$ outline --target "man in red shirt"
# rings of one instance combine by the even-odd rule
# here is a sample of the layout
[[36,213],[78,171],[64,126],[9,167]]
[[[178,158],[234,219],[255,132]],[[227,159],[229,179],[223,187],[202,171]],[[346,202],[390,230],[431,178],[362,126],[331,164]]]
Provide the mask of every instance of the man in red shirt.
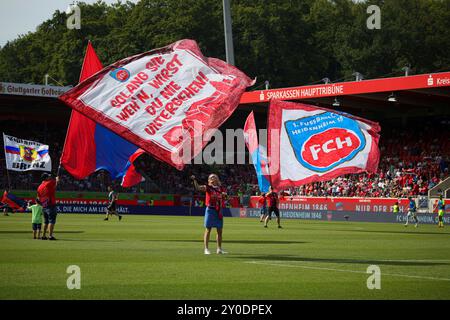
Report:
[[42,176],[42,182],[38,188],[37,191],[38,198],[42,206],[43,206],[44,220],[43,234],[42,239],[47,241],[46,233],[48,229],[49,235],[48,240],[56,240],[53,235],[54,227],[56,220],[57,213],[56,208],[56,187],[59,181],[59,177],[54,178],[49,173],[43,173]]

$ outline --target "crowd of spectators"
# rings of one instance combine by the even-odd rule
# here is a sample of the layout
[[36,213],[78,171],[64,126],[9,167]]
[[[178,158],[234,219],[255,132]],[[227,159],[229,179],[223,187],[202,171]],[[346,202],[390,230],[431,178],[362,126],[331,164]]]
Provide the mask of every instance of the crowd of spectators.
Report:
[[[450,142],[450,121],[444,120],[437,122],[423,123],[419,126],[397,127],[382,127],[380,142],[381,155],[378,171],[374,173],[355,174],[342,176],[328,181],[312,183],[285,191],[293,195],[312,196],[359,197],[405,197],[411,195],[426,195],[431,188],[449,176]],[[187,195],[193,192],[190,176],[195,174],[200,182],[206,182],[209,173],[217,173],[231,195],[257,195],[258,191],[256,176],[252,165],[187,165],[182,172],[147,155],[139,159],[136,165],[145,176],[146,181],[123,192],[169,193]],[[53,172],[57,170],[65,136],[65,127],[48,129],[47,126],[42,127],[25,123],[1,123],[6,128],[3,132],[17,137],[49,144],[51,157],[53,162]],[[100,171],[83,180],[77,180],[61,169],[59,190],[76,191],[106,191],[109,184],[114,183],[107,172]],[[11,189],[36,189],[40,181],[40,171],[20,172],[8,171]],[[8,183],[4,158],[0,162],[0,169],[3,176],[0,182],[7,189]]]

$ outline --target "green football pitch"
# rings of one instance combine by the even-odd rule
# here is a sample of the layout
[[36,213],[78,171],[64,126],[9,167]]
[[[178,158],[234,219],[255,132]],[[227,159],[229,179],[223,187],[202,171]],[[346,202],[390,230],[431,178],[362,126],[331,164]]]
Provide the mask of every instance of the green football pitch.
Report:
[[[224,255],[215,255],[215,240],[209,245],[213,254],[203,255],[203,217],[153,216],[126,216],[119,222],[115,217],[105,222],[102,215],[79,215],[59,214],[55,236],[57,241],[32,240],[30,214],[17,214],[8,216],[0,216],[0,299],[215,299],[219,300],[248,299],[450,299],[450,226],[439,230],[436,225],[404,226],[400,224],[283,220],[283,229],[276,228],[273,219],[266,230],[257,219],[225,218],[224,249],[230,253]],[[67,289],[67,268],[72,265],[79,266],[81,289]],[[370,265],[379,266],[381,288],[369,290],[367,284],[369,276],[367,270]]]

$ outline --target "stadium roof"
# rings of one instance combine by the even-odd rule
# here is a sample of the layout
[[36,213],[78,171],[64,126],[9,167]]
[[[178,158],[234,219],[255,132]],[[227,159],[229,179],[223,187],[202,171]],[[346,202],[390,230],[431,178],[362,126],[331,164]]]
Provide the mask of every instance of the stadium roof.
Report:
[[429,113],[431,115],[438,112],[450,115],[450,72],[443,72],[408,76],[365,80],[304,86],[245,92],[241,99],[241,105],[267,103],[271,99],[276,99],[296,101],[314,104],[324,107],[335,109],[344,108],[376,113],[390,113],[394,116],[404,113],[407,109],[409,115]]
[[[374,79],[355,81],[262,90],[245,92],[241,98],[240,108],[258,110],[265,112],[265,107],[270,99],[277,99],[299,101],[333,109],[343,109],[357,113],[374,114],[384,113],[394,117],[406,114],[410,116],[427,114],[432,115],[450,115],[450,72],[443,72],[399,77]],[[40,118],[47,119],[51,118],[62,119],[58,116],[68,117],[71,110],[56,98],[72,87],[65,87],[8,83],[0,82],[0,119],[12,119],[32,114],[34,119]]]
[[72,87],[48,86],[42,85],[24,84],[0,82],[0,120],[22,120],[26,119],[35,120],[44,120],[42,121],[53,120],[60,121],[69,117],[70,113],[69,108],[63,106],[62,102],[57,99],[57,97],[70,89]]

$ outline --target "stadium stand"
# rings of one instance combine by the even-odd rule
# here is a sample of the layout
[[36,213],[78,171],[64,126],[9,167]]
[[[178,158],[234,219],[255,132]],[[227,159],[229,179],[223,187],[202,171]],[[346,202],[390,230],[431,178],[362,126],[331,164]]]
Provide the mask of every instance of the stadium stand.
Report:
[[[400,197],[426,195],[431,188],[449,176],[450,142],[450,118],[430,118],[426,120],[410,121],[406,127],[381,123],[382,129],[380,141],[381,154],[379,168],[377,174],[363,174],[343,176],[330,181],[309,184],[288,191],[290,195],[312,196],[355,197]],[[124,191],[129,192],[166,193],[185,195],[193,192],[189,179],[190,175],[194,174],[202,181],[206,181],[208,173],[215,172],[219,174],[230,195],[254,195],[258,193],[256,177],[252,165],[187,165],[184,171],[179,171],[148,156],[139,159],[136,167],[146,176],[146,181],[135,187]],[[48,126],[46,122],[23,121],[0,121],[4,133],[22,138],[49,144],[54,173],[58,167],[59,159],[64,142],[66,127],[62,125],[58,126]],[[102,170],[83,180],[76,180],[62,170],[59,191],[106,191],[107,186],[112,183],[108,173]],[[22,173],[10,171],[11,189],[35,190],[39,183],[40,172],[32,172]],[[3,189],[8,187],[7,175],[2,175],[1,184]],[[0,164],[0,171],[5,173],[5,163],[3,159]]]
[[422,195],[427,195],[430,189],[449,176],[450,136],[450,122],[446,119],[438,121],[424,123],[407,128],[401,128],[382,129],[380,144],[381,157],[378,172],[374,174],[349,175],[326,182],[308,184],[292,192],[297,195],[308,196],[384,197],[402,197]]

